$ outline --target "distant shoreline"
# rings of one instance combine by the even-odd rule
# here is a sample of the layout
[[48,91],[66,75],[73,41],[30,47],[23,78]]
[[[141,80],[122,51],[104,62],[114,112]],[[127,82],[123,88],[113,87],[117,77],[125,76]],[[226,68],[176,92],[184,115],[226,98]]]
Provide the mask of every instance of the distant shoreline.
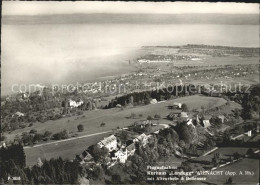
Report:
[[2,24],[7,25],[12,24],[16,25],[45,24],[159,24],[157,25],[164,24],[213,24],[236,25],[259,25],[259,14],[102,14],[96,13],[94,14],[65,14],[43,15],[30,16],[28,15],[8,15],[2,16]]

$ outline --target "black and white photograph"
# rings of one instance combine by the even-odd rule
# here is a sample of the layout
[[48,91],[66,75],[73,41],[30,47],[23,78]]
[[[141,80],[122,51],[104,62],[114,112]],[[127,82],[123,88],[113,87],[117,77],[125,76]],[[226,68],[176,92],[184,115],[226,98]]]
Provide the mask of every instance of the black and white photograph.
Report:
[[47,184],[99,185],[130,184],[155,185],[159,184],[224,185],[259,185],[260,99],[259,65],[260,61],[259,24],[259,3],[233,2],[192,2],[178,1],[174,2],[118,1],[3,1],[1,15],[1,122],[0,159],[0,185],[14,184],[33,185]]

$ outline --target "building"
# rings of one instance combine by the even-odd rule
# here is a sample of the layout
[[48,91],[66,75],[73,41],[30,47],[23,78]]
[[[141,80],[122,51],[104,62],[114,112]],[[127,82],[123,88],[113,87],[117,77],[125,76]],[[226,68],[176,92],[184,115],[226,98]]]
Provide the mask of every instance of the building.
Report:
[[121,163],[125,163],[128,157],[127,151],[128,152],[126,149],[122,149],[117,151],[112,151],[111,154],[111,159],[115,161],[117,161]]
[[188,118],[188,116],[187,112],[181,112],[180,115],[181,118]]
[[195,126],[193,124],[193,120],[192,119],[188,119],[187,124],[188,125],[192,125],[195,129]]
[[208,120],[204,120],[202,121],[204,128],[207,128],[211,126],[210,121]]
[[69,100],[69,106],[75,108],[73,107],[78,107],[82,105],[84,102],[81,100],[78,102],[71,100]]
[[98,143],[98,146],[101,148],[106,147],[108,150],[110,152],[116,149],[117,149],[117,138],[113,135],[112,135],[108,137],[103,139],[103,140]]
[[76,155],[76,159],[80,162],[81,165],[92,160],[93,158],[91,154],[85,150],[82,154],[78,155]]
[[156,104],[157,102],[157,100],[155,99],[153,99],[149,102],[152,104]]
[[221,121],[221,123],[224,123],[225,119],[225,116],[223,115],[219,115],[218,117]]
[[127,144],[126,148],[128,157],[134,155],[136,148],[135,147],[135,143],[132,141],[128,141]]
[[173,105],[176,109],[177,108],[181,109],[182,107],[182,103],[174,102]]
[[139,143],[143,145],[141,146],[145,146],[149,143],[149,139],[151,138],[151,135],[147,135],[143,133],[143,134],[140,135],[132,141],[135,143]]
[[14,115],[19,117],[23,117],[24,115],[24,114],[20,112],[16,112]]

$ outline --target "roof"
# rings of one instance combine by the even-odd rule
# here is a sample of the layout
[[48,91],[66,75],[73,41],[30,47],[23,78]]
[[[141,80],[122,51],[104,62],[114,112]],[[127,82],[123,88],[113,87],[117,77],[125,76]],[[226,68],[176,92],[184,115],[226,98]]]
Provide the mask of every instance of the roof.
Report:
[[125,148],[129,151],[131,151],[135,149],[135,144],[133,143],[129,145]]
[[218,118],[223,119],[225,119],[225,116],[223,115],[218,115]]
[[188,117],[188,116],[187,112],[181,112],[181,117]]
[[137,139],[140,141],[144,140],[143,139],[147,137],[146,134],[143,133],[136,138]]
[[151,104],[156,103],[157,103],[157,100],[156,99],[152,99],[150,102]]
[[210,125],[210,124],[209,120],[203,120],[203,124],[205,128],[209,127]]
[[114,150],[110,152],[110,156],[113,157],[115,157],[115,153],[118,151]]
[[100,141],[102,144],[106,145],[118,139],[113,135],[112,135],[108,137],[103,139],[104,140]]

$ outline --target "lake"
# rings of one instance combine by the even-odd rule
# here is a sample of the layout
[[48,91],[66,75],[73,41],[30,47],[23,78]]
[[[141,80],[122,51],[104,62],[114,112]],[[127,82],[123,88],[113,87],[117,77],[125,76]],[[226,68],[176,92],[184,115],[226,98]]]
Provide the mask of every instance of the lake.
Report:
[[54,24],[50,25],[2,25],[2,94],[10,93],[12,84],[45,83],[62,83],[90,81],[100,77],[130,72],[133,68],[128,65],[128,60],[133,58],[138,54],[138,50],[141,46],[148,45],[169,45],[173,46],[177,45],[192,44],[222,45],[227,46],[255,47],[259,47],[259,25],[185,25],[181,24],[175,25],[145,25],[129,24],[131,25],[119,24]]

